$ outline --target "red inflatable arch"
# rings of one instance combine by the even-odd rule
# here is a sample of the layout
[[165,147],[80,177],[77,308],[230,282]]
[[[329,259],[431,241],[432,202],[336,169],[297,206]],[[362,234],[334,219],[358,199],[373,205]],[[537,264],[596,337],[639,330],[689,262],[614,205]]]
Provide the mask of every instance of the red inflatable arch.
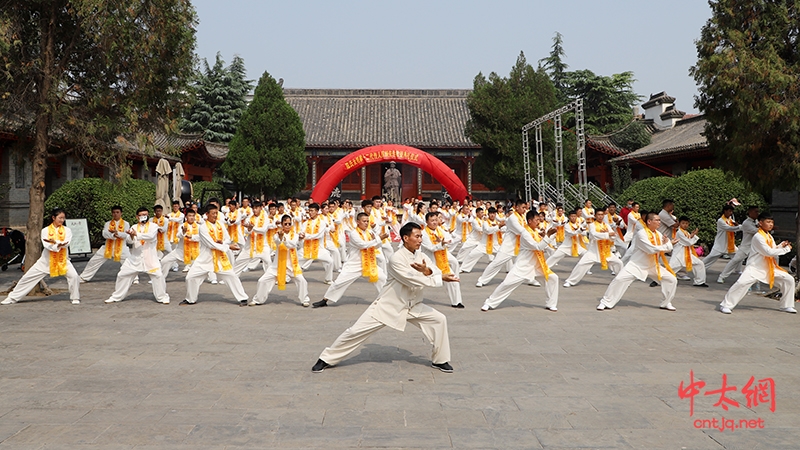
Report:
[[394,162],[412,165],[425,171],[442,184],[454,200],[464,201],[468,194],[466,187],[451,169],[439,159],[428,153],[412,147],[394,144],[385,144],[365,148],[350,154],[336,162],[320,179],[312,192],[311,197],[315,202],[322,202],[326,200],[334,188],[348,175],[364,166],[372,164]]

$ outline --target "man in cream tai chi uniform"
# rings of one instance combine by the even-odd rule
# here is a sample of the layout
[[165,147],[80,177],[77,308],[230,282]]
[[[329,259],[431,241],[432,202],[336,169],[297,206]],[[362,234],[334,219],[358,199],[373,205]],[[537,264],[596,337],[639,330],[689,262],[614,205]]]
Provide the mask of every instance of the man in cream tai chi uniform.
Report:
[[780,311],[795,314],[797,310],[793,307],[794,301],[795,281],[793,276],[777,265],[777,257],[791,252],[791,244],[786,240],[777,245],[770,233],[775,225],[772,216],[766,213],[758,215],[759,230],[752,239],[751,248],[746,267],[743,273],[726,294],[723,301],[720,305],[720,311],[724,314],[730,314],[739,302],[743,299],[751,285],[758,281],[768,284],[771,288],[776,284],[782,295],[779,307]]
[[388,233],[381,235],[373,234],[369,229],[369,215],[365,213],[359,213],[357,217],[357,229],[345,231],[349,237],[347,258],[344,263],[340,274],[324,295],[323,299],[312,304],[313,308],[325,307],[329,301],[335,303],[342,297],[348,287],[360,277],[367,276],[380,293],[386,282],[386,274],[377,262],[377,252],[381,249],[383,239],[387,237]]
[[676,233],[676,239],[669,264],[675,270],[680,270],[684,269],[688,272],[692,272],[694,277],[694,286],[701,287],[709,287],[706,283],[706,277],[705,266],[695,253],[694,245],[699,239],[697,233],[699,229],[689,232],[688,229],[690,221],[688,217],[682,216],[678,221],[679,227]]
[[710,266],[724,255],[732,257],[736,254],[735,234],[741,227],[735,220],[733,216],[734,207],[731,205],[724,205],[723,212],[721,217],[717,219],[717,231],[714,243],[709,253],[703,260],[707,272]]
[[207,219],[199,225],[200,243],[199,255],[192,265],[186,276],[186,297],[180,305],[192,305],[196,303],[200,286],[207,275],[213,273],[228,286],[235,299],[241,304],[246,304],[248,297],[243,288],[240,279],[233,273],[231,261],[231,250],[239,250],[239,246],[231,243],[226,228],[218,218],[219,207],[212,203],[207,206]]
[[422,243],[422,231],[420,226],[414,223],[406,223],[399,231],[403,243],[389,260],[387,282],[377,299],[373,302],[354,324],[343,332],[332,345],[324,350],[313,367],[312,372],[322,372],[325,368],[336,365],[351,353],[372,334],[385,326],[404,331],[407,322],[419,327],[427,339],[433,344],[432,367],[448,373],[454,371],[450,363],[450,350],[446,316],[423,303],[423,287],[438,287],[443,282],[456,282],[459,278],[454,274],[442,274],[430,259],[419,250]]
[[106,260],[110,259],[122,263],[130,254],[129,248],[126,244],[126,234],[130,226],[127,221],[122,220],[122,210],[121,206],[116,205],[111,208],[112,216],[112,220],[105,223],[102,233],[103,238],[107,240],[91,258],[80,275],[80,282],[87,282],[91,280]]
[[614,243],[611,229],[604,221],[604,210],[597,209],[594,218],[590,217],[586,219],[586,224],[588,228],[588,233],[590,241],[586,252],[575,266],[570,275],[563,285],[566,288],[577,285],[587,273],[594,263],[601,263],[601,268],[605,259],[605,269],[610,268],[613,273],[619,273],[622,269],[623,265],[620,259],[613,251]]
[[753,238],[758,232],[759,228],[757,219],[759,214],[759,210],[757,206],[749,206],[747,213],[747,218],[741,223],[742,239],[740,244],[733,258],[728,262],[716,281],[719,283],[724,283],[724,280],[740,267],[751,251],[751,245]]
[[[452,237],[441,226],[441,213],[435,212],[429,212],[426,216],[427,225],[422,232],[423,239],[422,244],[422,250],[425,255],[432,260],[443,273],[459,274],[459,264],[455,257],[448,249],[452,241]],[[445,287],[453,308],[464,309],[460,287],[460,282],[453,282],[445,285]]]
[[172,265],[176,264],[179,262],[184,263],[186,267],[190,267],[199,254],[200,239],[199,234],[199,225],[195,220],[197,215],[194,210],[188,209],[185,216],[186,222],[181,224],[175,232],[175,240],[173,244],[174,250],[167,255],[162,260],[162,273],[166,279]]
[[299,229],[302,234],[302,242],[300,258],[300,264],[303,270],[307,270],[313,261],[317,260],[321,262],[325,271],[324,279],[324,283],[329,284],[333,284],[333,258],[330,252],[325,246],[325,239],[328,232],[326,222],[320,215],[320,204],[313,203],[308,206],[308,214],[309,218],[303,222]]
[[[527,210],[527,203],[523,200],[516,200],[513,211],[509,214],[505,223],[506,229],[501,246],[494,260],[486,267],[476,283],[476,287],[482,287],[489,283],[499,272],[504,265],[510,264],[515,255],[520,238],[519,237],[524,230],[525,220],[523,217]],[[540,284],[533,279],[532,281],[536,285]]]
[[286,214],[281,217],[280,226],[273,237],[276,248],[274,261],[267,269],[258,281],[256,294],[248,304],[250,306],[260,305],[265,303],[273,287],[277,284],[279,290],[285,290],[286,277],[293,279],[298,291],[298,298],[301,302],[302,306],[307,307],[311,304],[308,295],[308,285],[300,267],[297,249],[302,238],[302,234],[295,231],[292,217]]
[[115,290],[105,303],[121,302],[126,296],[134,278],[141,272],[148,274],[152,282],[153,293],[157,302],[167,304],[171,301],[166,291],[166,284],[158,254],[157,245],[157,235],[159,231],[159,225],[148,220],[149,209],[141,207],[137,212],[138,223],[130,228],[127,233],[127,244],[133,245],[130,255],[123,263],[116,279]]
[[556,265],[566,256],[577,258],[583,255],[586,251],[586,247],[583,240],[587,233],[587,229],[586,224],[578,221],[578,211],[570,211],[568,218],[568,222],[563,226],[564,239],[555,251],[548,257],[547,262],[548,267],[552,267]]
[[632,253],[629,261],[611,282],[596,310],[612,309],[616,305],[632,282],[637,279],[644,281],[648,275],[652,278],[660,280],[664,298],[660,305],[661,309],[672,311],[677,310],[671,303],[676,291],[677,280],[671,269],[661,266],[662,261],[667,264],[665,253],[672,250],[672,241],[664,237],[657,231],[660,224],[660,219],[656,213],[648,213],[645,220],[646,228],[640,228],[635,235],[635,249]]
[[494,309],[510,296],[513,291],[523,283],[528,281],[536,274],[543,276],[545,280],[546,310],[557,312],[559,277],[550,270],[545,261],[544,250],[556,242],[553,236],[558,231],[555,227],[548,229],[545,236],[541,236],[539,226],[542,217],[534,210],[526,212],[526,228],[520,236],[520,252],[511,270],[503,281],[487,299],[481,308],[484,312]]
[[252,205],[253,215],[248,218],[242,223],[242,227],[247,238],[247,245],[239,254],[236,258],[233,267],[234,272],[238,277],[254,261],[260,261],[265,269],[271,264],[271,248],[269,242],[267,242],[267,234],[268,230],[276,227],[275,223],[269,220],[267,214],[263,209],[262,203],[258,200],[254,200]]

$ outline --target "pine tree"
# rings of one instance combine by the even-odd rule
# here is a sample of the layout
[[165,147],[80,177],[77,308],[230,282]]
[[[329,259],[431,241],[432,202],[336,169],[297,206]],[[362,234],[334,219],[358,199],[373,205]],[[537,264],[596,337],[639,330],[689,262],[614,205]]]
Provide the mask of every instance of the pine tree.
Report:
[[568,65],[562,60],[566,55],[563,46],[563,36],[558,32],[556,32],[549,56],[539,60],[539,66],[548,73],[557,91],[559,102],[568,104],[566,88],[566,81]]
[[268,196],[285,197],[296,194],[305,186],[308,168],[305,153],[305,135],[299,115],[284,99],[283,90],[269,73],[264,72],[256,87],[253,99],[242,116],[234,136],[229,145],[229,153],[221,168],[224,175],[236,184],[239,189],[248,194],[254,195],[267,194]]
[[189,110],[181,127],[183,131],[193,133],[204,133],[204,139],[213,142],[227,143],[232,139],[241,116],[247,106],[245,98],[252,87],[251,81],[246,79],[246,75],[243,59],[236,54],[230,66],[226,68],[220,53],[217,53],[214,66],[210,67],[207,60],[203,59],[204,67],[203,73],[198,75],[195,87],[197,94],[196,101]]

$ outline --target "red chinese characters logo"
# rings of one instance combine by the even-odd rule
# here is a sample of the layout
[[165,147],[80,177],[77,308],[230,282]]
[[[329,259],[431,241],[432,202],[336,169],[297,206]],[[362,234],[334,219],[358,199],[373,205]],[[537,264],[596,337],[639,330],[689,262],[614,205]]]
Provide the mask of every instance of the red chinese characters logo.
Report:
[[[751,376],[749,380],[741,390],[745,397],[747,408],[753,408],[761,404],[768,404],[771,412],[775,412],[775,384],[774,379],[770,378],[761,379],[756,383],[755,377]],[[727,395],[737,392],[737,387],[732,385],[728,385],[728,381],[727,374],[723,374],[721,388],[703,392],[703,396],[717,396],[718,400],[712,406],[719,407],[726,411],[731,407],[739,408],[741,403]],[[682,380],[678,388],[678,395],[680,399],[690,399],[690,417],[694,412],[694,406],[695,396],[699,395],[702,389],[706,386],[706,382],[702,380],[695,380],[693,371],[690,371],[690,380],[686,386]]]

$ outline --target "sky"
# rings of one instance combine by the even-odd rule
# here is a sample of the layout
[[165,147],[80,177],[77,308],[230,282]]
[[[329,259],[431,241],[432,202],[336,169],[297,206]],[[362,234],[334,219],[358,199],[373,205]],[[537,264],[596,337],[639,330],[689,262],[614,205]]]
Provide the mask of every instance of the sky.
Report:
[[228,64],[236,53],[244,59],[249,78],[256,80],[267,70],[275,79],[284,78],[284,88],[405,89],[470,89],[478,72],[507,76],[521,51],[533,67],[551,51],[553,35],[562,33],[568,70],[588,69],[602,76],[631,70],[636,80],[634,90],[646,101],[650,94],[665,91],[676,99],[675,107],[688,113],[697,113],[694,103],[697,87],[689,72],[697,57],[695,43],[702,27],[710,17],[710,8],[705,0],[672,0],[668,2],[620,0],[500,0],[488,1],[468,0],[338,1],[284,0],[192,0],[199,18],[196,53],[213,64],[217,51]]

